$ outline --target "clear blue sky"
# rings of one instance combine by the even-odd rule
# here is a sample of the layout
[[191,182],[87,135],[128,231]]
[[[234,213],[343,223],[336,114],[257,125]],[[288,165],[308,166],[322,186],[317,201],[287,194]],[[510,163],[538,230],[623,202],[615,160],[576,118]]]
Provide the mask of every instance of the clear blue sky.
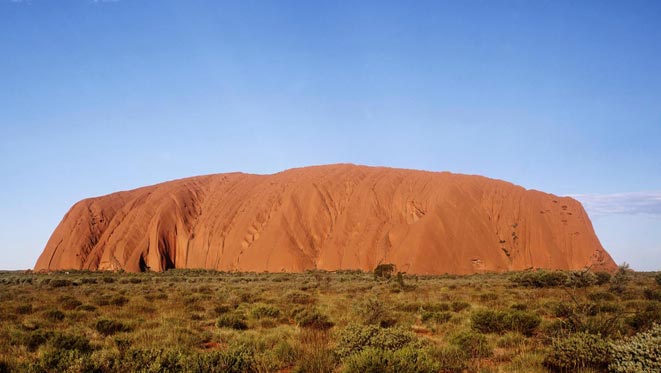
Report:
[[60,218],[79,199],[193,175],[234,171],[270,173],[297,166],[343,162],[478,174],[561,195],[576,195],[587,204],[599,237],[618,263],[625,261],[640,270],[661,270],[661,2],[657,1],[279,1],[0,0],[0,269],[31,268]]

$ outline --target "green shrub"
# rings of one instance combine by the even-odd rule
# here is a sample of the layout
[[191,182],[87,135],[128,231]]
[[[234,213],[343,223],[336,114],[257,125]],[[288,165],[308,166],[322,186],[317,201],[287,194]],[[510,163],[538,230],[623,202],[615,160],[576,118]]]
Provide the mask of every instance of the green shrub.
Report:
[[222,304],[215,307],[214,308],[214,313],[217,315],[221,315],[229,312],[234,308],[230,306],[225,304]]
[[55,288],[71,286],[71,281],[64,279],[52,279],[49,283],[51,287]]
[[67,310],[73,310],[77,308],[78,306],[82,305],[82,302],[71,296],[63,296],[59,298],[58,297],[58,302],[62,308],[62,309]]
[[450,343],[458,348],[472,358],[482,358],[491,356],[493,352],[489,345],[485,336],[481,334],[470,331],[465,331],[455,335],[450,339]]
[[48,320],[52,322],[56,322],[64,320],[65,316],[65,315],[62,311],[55,309],[50,310],[44,311],[43,316],[46,320]]
[[243,316],[236,314],[226,314],[220,316],[216,324],[219,328],[228,328],[238,330],[244,330],[248,329],[248,327]]
[[611,274],[607,272],[600,271],[595,273],[596,279],[596,285],[603,285],[609,283],[611,279]]
[[474,312],[471,316],[471,323],[473,329],[482,333],[500,333],[506,330],[505,313],[498,311],[487,309],[483,309]]
[[88,338],[84,336],[80,335],[72,334],[64,334],[56,333],[49,341],[49,345],[53,348],[57,350],[73,350],[78,351],[82,353],[88,353],[92,351],[92,347]]
[[632,271],[627,263],[623,263],[623,264],[619,266],[617,271],[611,280],[611,285],[610,290],[615,293],[622,294],[625,290],[631,280],[632,275]]
[[477,331],[484,333],[501,333],[505,331],[515,331],[528,336],[532,335],[541,322],[541,316],[530,312],[516,310],[512,310],[505,312],[486,309],[474,312],[471,316],[472,328]]
[[655,301],[648,301],[643,305],[639,306],[634,315],[630,316],[625,320],[627,324],[637,332],[648,330],[656,323],[661,323],[661,302]]
[[597,276],[593,273],[589,271],[574,271],[569,273],[565,285],[574,288],[582,288],[594,285],[597,283]]
[[450,303],[450,307],[453,312],[460,312],[465,309],[470,309],[471,306],[470,303],[458,301],[455,301]]
[[39,347],[43,345],[53,336],[53,332],[47,331],[36,330],[36,331],[31,332],[28,336],[25,341],[25,345],[28,350],[32,352],[36,351]]
[[660,272],[656,274],[655,279],[656,283],[661,286],[661,272]]
[[390,309],[386,304],[376,297],[368,298],[368,299],[358,307],[357,312],[359,316],[365,324],[379,325],[383,327],[389,327],[396,324],[396,320],[392,315]]
[[516,310],[511,312],[507,313],[504,320],[506,324],[506,328],[511,331],[515,331],[527,336],[531,336],[537,328],[541,322],[541,317],[534,313],[523,311]]
[[426,351],[406,347],[399,350],[394,351],[371,348],[367,348],[351,356],[345,360],[343,371],[349,373],[397,373],[401,372],[420,373],[437,373],[440,369],[440,365],[432,359]]
[[624,341],[616,343],[611,343],[612,361],[609,366],[609,370],[615,372],[661,372],[661,324],[656,324],[652,329],[646,332],[640,333]]
[[450,345],[435,348],[431,350],[431,354],[436,362],[440,365],[440,371],[446,373],[460,373],[466,371],[468,367],[467,363],[470,359],[465,350],[455,345],[450,344]]
[[509,279],[520,286],[539,288],[563,286],[568,281],[569,277],[565,272],[559,271],[551,271],[540,270],[536,271],[530,271],[517,273]]
[[120,332],[126,332],[132,330],[128,326],[119,321],[107,319],[99,319],[95,324],[95,328],[101,335],[108,336]]
[[119,296],[112,297],[109,302],[110,305],[118,306],[119,307],[123,306],[130,301],[129,300],[129,299],[124,296],[118,295]]
[[327,315],[323,314],[315,308],[311,307],[310,308],[306,308],[299,312],[295,316],[295,320],[299,327],[314,329],[319,330],[327,330],[333,327],[334,323],[331,321]]
[[279,317],[281,313],[279,309],[273,306],[264,304],[257,304],[251,311],[251,316],[256,319],[267,318],[275,318]]
[[314,303],[314,298],[309,294],[304,292],[298,291],[291,291],[285,294],[285,299],[288,304],[304,304],[302,305]]
[[410,332],[397,328],[383,328],[373,325],[366,325],[350,324],[340,332],[337,340],[336,353],[339,357],[344,358],[357,353],[366,348],[373,348],[392,351],[400,349],[406,346],[418,347],[422,346],[421,342]]
[[612,301],[616,299],[615,295],[609,292],[605,291],[596,291],[598,292],[593,292],[588,294],[588,298],[593,301],[595,302],[604,301]]
[[431,312],[423,311],[421,315],[421,318],[423,322],[430,321],[435,323],[440,324],[447,322],[452,318],[452,314],[449,312]]
[[596,369],[601,371],[605,371],[612,359],[611,350],[609,342],[600,336],[581,332],[574,334],[567,338],[554,339],[544,361],[545,366],[555,371],[575,371],[581,369]]
[[661,289],[644,289],[643,293],[646,299],[650,300],[661,301]]

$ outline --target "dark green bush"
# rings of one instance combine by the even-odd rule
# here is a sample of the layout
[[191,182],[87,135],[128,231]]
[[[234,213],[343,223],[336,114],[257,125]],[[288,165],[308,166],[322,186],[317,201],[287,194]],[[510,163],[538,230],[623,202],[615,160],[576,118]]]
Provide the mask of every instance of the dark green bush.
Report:
[[126,332],[131,330],[131,328],[119,321],[107,319],[99,319],[95,324],[95,328],[101,335],[108,336],[120,332]]
[[550,287],[564,286],[567,281],[568,281],[569,277],[565,272],[559,271],[553,271],[540,270],[536,271],[521,272],[514,275],[509,279],[520,286],[539,288]]
[[470,303],[458,301],[454,301],[450,303],[450,308],[451,308],[453,312],[460,312],[465,309],[470,309],[471,306]]
[[593,292],[588,294],[588,298],[593,301],[595,302],[604,301],[612,301],[616,299],[615,295],[609,292],[605,291],[596,291],[598,292]]
[[257,304],[251,311],[251,316],[256,319],[267,318],[275,318],[279,317],[281,313],[279,309],[273,306],[265,304]]
[[656,323],[661,323],[661,302],[655,301],[648,301],[645,305],[641,305],[634,315],[630,316],[625,320],[627,324],[637,332],[648,330]]
[[596,369],[600,371],[605,371],[612,360],[612,355],[610,346],[607,340],[597,335],[582,333],[576,333],[567,338],[554,339],[549,350],[544,360],[544,365],[554,371],[576,371],[580,369]]
[[230,312],[234,308],[230,306],[225,304],[222,304],[215,307],[214,308],[214,313],[217,315],[221,315]]
[[125,305],[125,304],[129,302],[129,300],[128,298],[124,296],[119,295],[114,297],[113,297],[109,300],[109,304],[112,305],[120,307]]
[[390,279],[396,268],[397,267],[393,264],[379,264],[374,270],[374,278],[377,279]]
[[430,351],[431,355],[440,366],[440,371],[444,373],[461,373],[467,371],[467,363],[471,357],[463,349],[455,345],[451,344],[449,345],[435,348]]
[[450,340],[451,344],[458,347],[459,349],[472,358],[482,358],[491,356],[493,352],[487,341],[486,337],[484,335],[470,331],[464,331],[453,336]]
[[43,316],[46,320],[48,320],[52,322],[56,322],[61,321],[65,318],[65,314],[61,311],[56,309],[54,309],[50,310],[44,311]]
[[415,349],[406,347],[401,349],[393,351],[373,348],[367,348],[351,356],[345,360],[343,371],[349,373],[398,373],[402,372],[419,373],[437,373],[440,369],[440,365],[432,359],[425,350]]
[[334,323],[330,320],[328,316],[322,313],[314,307],[309,307],[311,308],[306,308],[299,312],[295,316],[295,320],[299,327],[314,329],[319,330],[327,330],[333,327]]
[[506,328],[511,331],[515,331],[527,336],[531,336],[537,328],[541,322],[541,317],[534,313],[523,311],[513,310],[515,311],[510,312],[505,315],[505,320]]
[[661,286],[661,272],[660,272],[656,274],[655,279],[656,283]]
[[72,282],[68,280],[64,279],[52,279],[49,284],[51,285],[49,286],[56,288],[60,287],[64,287],[71,286]]
[[39,347],[43,345],[53,336],[53,332],[47,331],[38,330],[31,332],[28,336],[25,341],[25,345],[28,351],[36,351]]
[[609,283],[612,277],[610,273],[601,271],[595,273],[596,277],[596,285],[603,285]]
[[661,289],[644,289],[643,293],[646,299],[651,300],[657,301],[661,301]]
[[397,328],[383,328],[373,325],[366,325],[350,324],[339,333],[336,349],[336,353],[339,357],[344,358],[357,353],[366,348],[373,348],[392,351],[400,349],[406,346],[417,347],[421,347],[422,345],[415,335],[410,332]]
[[534,332],[541,322],[541,317],[534,313],[516,310],[500,311],[486,309],[474,312],[471,316],[472,328],[477,331],[484,333],[501,333],[505,331],[516,331],[522,334],[529,336]]
[[236,314],[226,314],[220,316],[216,324],[219,328],[228,328],[238,330],[244,330],[248,329],[248,327],[243,316]]
[[88,353],[92,351],[92,347],[88,338],[84,336],[80,335],[72,334],[65,334],[57,333],[52,336],[49,340],[49,345],[53,348],[57,350],[73,350],[78,351],[82,353]]
[[473,329],[482,333],[500,333],[506,330],[505,313],[503,312],[487,309],[483,309],[474,312],[471,316],[472,327]]
[[82,305],[82,302],[71,296],[63,296],[59,298],[58,297],[58,302],[62,308],[62,309],[67,310],[73,310],[77,308],[78,306]]
[[389,327],[396,324],[396,320],[393,316],[388,306],[378,298],[373,297],[368,299],[358,307],[357,312],[359,316],[365,324],[379,325],[383,327]]
[[285,294],[285,299],[288,304],[304,304],[302,305],[314,303],[314,298],[309,294],[304,292],[298,291],[291,291]]
[[423,311],[421,315],[421,318],[423,322],[430,321],[435,323],[440,324],[447,322],[452,318],[452,314],[449,312],[433,312]]

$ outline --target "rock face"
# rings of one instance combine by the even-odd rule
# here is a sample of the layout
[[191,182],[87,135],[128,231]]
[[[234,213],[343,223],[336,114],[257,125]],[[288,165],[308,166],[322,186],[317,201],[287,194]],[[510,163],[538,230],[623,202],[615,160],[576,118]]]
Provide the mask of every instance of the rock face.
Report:
[[465,274],[489,271],[523,270],[528,268],[581,269],[591,265],[594,270],[612,270],[617,266],[601,245],[581,204],[575,200],[526,189],[506,182],[477,176],[351,165],[331,165],[293,169],[271,175],[232,173],[194,177],[83,200],[73,206],[53,233],[35,266],[35,270],[87,269],[92,270],[161,271],[172,268],[202,268],[229,271],[288,271],[352,269],[370,270],[382,263],[393,263],[402,271],[421,274]]

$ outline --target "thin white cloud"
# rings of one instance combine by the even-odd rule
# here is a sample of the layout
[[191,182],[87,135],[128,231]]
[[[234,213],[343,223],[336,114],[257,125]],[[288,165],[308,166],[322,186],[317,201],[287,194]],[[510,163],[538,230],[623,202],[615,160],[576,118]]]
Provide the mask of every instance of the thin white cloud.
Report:
[[661,191],[651,191],[647,192],[637,192],[606,194],[580,194],[571,196],[581,202],[590,215],[595,216],[618,215],[635,215],[640,214],[657,216],[661,217]]

